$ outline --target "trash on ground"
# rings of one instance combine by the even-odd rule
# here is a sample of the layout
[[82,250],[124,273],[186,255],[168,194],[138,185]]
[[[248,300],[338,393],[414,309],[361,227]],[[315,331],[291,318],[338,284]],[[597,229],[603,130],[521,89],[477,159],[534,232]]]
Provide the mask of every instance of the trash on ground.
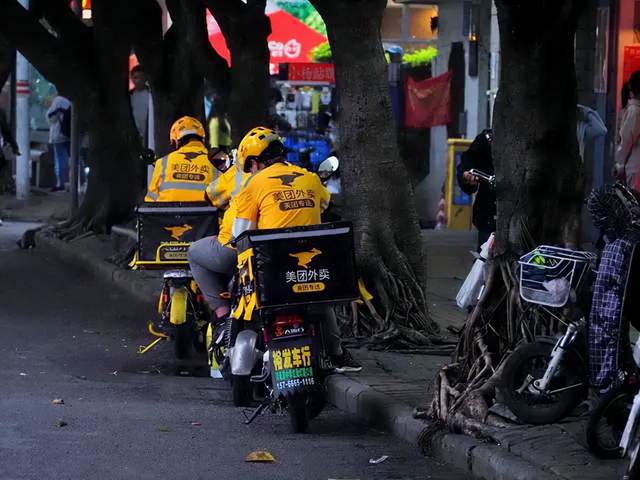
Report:
[[55,398],[57,399],[53,399],[52,402],[53,405],[62,405],[64,404],[64,400],[60,398]]
[[201,426],[201,423],[196,421],[192,421],[191,424],[193,426]]
[[170,432],[170,429],[168,427],[164,426],[160,426],[158,429],[159,432],[164,432],[162,433]]
[[381,457],[377,458],[371,458],[369,461],[370,464],[375,465],[380,464],[387,460],[390,457],[387,455],[382,455]]
[[248,454],[245,460],[247,462],[275,462],[275,459],[271,453],[267,451],[255,451]]
[[68,424],[67,422],[61,419],[57,421],[57,426],[61,428],[67,426]]
[[23,372],[20,372],[19,375],[22,376],[28,376],[28,374]]

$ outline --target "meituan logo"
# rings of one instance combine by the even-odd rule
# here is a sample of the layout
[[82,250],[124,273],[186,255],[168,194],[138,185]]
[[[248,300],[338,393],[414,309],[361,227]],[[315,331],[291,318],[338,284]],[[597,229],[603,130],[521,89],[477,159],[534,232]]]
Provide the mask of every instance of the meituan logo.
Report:
[[296,179],[297,178],[303,176],[303,174],[298,172],[293,172],[290,174],[285,174],[277,176],[269,177],[271,179],[277,179],[281,181],[283,186],[292,186],[292,184]]
[[165,230],[170,233],[171,237],[179,241],[182,237],[187,231],[192,230],[191,226],[187,224],[183,224],[182,226],[166,227],[164,227]]
[[314,248],[309,251],[292,254],[289,254],[289,256],[298,259],[298,266],[308,269],[311,262],[314,258],[323,253],[319,249]]

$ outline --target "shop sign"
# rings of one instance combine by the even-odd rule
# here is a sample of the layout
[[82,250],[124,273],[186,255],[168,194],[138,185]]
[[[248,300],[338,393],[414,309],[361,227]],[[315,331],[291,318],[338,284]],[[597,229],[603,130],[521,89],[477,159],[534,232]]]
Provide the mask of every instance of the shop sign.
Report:
[[334,65],[326,63],[291,63],[288,67],[288,81],[315,82],[320,82],[335,83],[335,78]]

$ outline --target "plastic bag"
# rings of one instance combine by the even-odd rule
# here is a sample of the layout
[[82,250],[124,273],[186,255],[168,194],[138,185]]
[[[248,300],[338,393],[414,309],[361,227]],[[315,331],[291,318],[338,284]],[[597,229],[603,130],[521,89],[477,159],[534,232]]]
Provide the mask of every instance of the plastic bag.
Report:
[[470,271],[462,285],[456,297],[456,303],[459,308],[464,309],[474,306],[477,304],[482,287],[485,282],[484,266],[486,261],[489,257],[489,252],[494,240],[494,234],[492,233],[487,241],[481,247],[480,257],[474,263]]

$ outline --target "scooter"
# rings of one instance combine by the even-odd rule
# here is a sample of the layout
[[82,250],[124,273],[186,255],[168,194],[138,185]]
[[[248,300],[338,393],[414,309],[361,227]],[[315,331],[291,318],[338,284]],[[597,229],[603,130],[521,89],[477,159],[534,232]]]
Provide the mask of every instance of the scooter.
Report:
[[209,319],[207,304],[188,267],[187,251],[191,242],[217,233],[217,212],[215,208],[198,203],[168,203],[146,204],[136,209],[137,219],[137,240],[133,259],[129,265],[134,269],[164,269],[162,289],[158,299],[157,308],[159,319],[148,322],[147,329],[155,338],[149,345],[139,347],[138,354],[144,354],[163,340],[173,340],[175,358],[182,359],[188,357],[192,349],[200,353],[206,351],[206,330]]
[[[601,458],[623,458],[628,457],[628,464],[623,480],[640,480],[640,407],[640,387],[636,372],[627,377],[621,385],[611,391],[603,397],[590,416],[587,428],[587,442],[591,451]],[[633,359],[636,367],[640,368],[640,342],[636,342],[633,351]],[[606,438],[601,435],[604,426],[608,430]]]
[[239,271],[234,277],[232,288],[232,313],[225,332],[228,339],[227,356],[234,403],[237,406],[248,406],[257,398],[260,402],[245,422],[250,424],[266,409],[279,413],[288,412],[294,433],[306,432],[309,421],[321,412],[325,403],[325,380],[331,369],[324,342],[322,324],[332,304],[348,303],[358,298],[351,224],[344,221],[313,226],[245,232],[237,241]]

